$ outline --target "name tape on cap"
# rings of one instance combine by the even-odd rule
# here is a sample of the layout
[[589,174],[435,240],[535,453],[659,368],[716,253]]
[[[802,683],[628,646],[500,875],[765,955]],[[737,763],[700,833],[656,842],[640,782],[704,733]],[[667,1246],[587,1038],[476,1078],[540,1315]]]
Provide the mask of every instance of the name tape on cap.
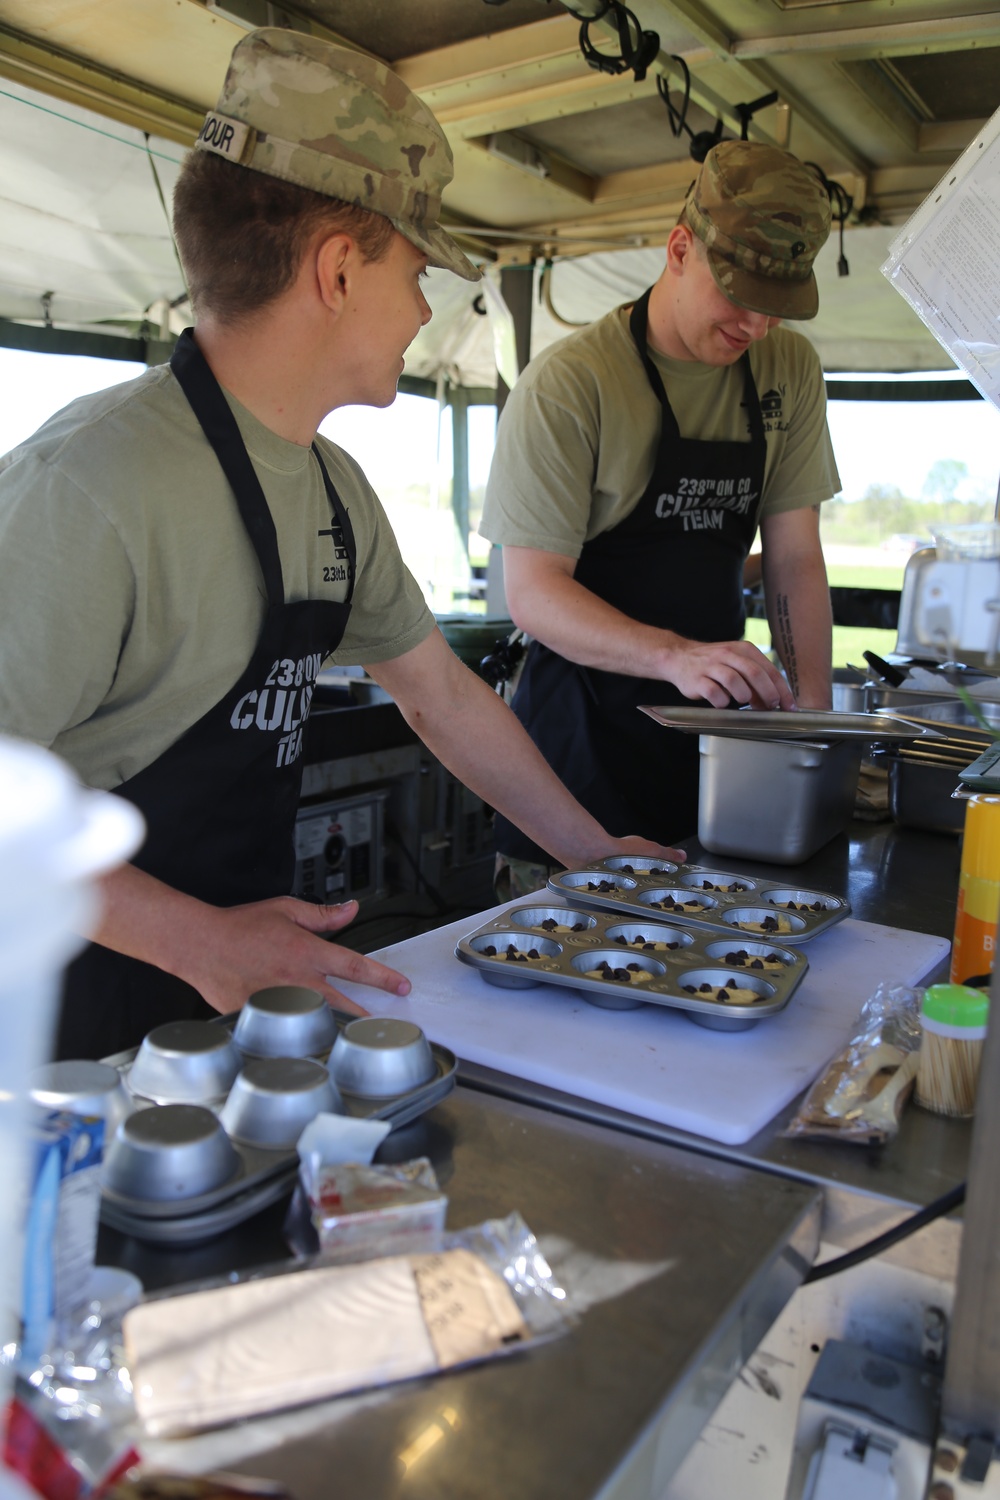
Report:
[[214,152],[240,164],[252,152],[257,133],[250,125],[210,111],[206,118],[196,143],[197,147]]

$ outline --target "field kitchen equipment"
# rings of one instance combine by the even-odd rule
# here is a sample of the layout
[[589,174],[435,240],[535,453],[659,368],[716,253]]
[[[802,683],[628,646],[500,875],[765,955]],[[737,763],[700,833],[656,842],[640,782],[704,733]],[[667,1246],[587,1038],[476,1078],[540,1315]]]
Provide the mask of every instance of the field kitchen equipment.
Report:
[[794,712],[643,706],[641,710],[666,727],[700,733],[701,762],[698,838],[710,852],[788,864],[801,863],[847,826],[853,811],[862,757],[874,743],[903,744],[936,739],[941,732],[929,725],[915,725],[887,714],[852,714],[821,711]]

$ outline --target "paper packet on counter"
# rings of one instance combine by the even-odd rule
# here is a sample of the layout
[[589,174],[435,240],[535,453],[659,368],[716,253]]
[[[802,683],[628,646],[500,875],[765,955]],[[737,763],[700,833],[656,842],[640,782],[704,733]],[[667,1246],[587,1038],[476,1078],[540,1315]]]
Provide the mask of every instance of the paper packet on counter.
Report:
[[310,1199],[311,1220],[316,1230],[322,1261],[333,1264],[360,1261],[385,1255],[434,1253],[441,1248],[448,1200],[439,1187],[431,1162],[423,1156],[408,1162],[381,1165],[345,1163],[321,1167],[314,1179]]
[[787,1137],[807,1137],[881,1145],[895,1137],[903,1109],[916,1077],[921,1042],[920,1005],[924,990],[882,983],[860,1009],[859,1028],[845,1049],[834,1058],[807,1093],[796,1114],[782,1134]]
[[147,1300],[125,1314],[125,1341],[138,1413],[149,1436],[171,1436],[495,1358],[562,1332],[571,1321],[565,1292],[557,1286],[529,1228],[517,1213],[447,1236],[440,1254],[389,1257],[350,1265],[310,1265]]

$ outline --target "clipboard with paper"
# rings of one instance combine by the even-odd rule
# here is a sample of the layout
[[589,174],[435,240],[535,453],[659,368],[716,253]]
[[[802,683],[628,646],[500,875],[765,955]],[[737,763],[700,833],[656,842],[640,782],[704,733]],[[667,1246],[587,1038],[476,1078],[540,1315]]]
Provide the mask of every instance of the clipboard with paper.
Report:
[[891,244],[881,271],[910,305],[953,360],[987,400],[1000,410],[1000,201],[1000,113],[999,109],[931,192]]

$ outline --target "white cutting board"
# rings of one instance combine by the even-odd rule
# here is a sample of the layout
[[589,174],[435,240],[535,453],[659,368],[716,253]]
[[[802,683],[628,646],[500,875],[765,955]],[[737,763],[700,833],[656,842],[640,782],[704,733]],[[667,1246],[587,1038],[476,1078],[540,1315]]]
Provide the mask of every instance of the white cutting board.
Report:
[[854,1033],[860,1007],[882,981],[915,986],[930,974],[951,946],[946,939],[847,918],[805,946],[810,968],[785,1010],[744,1032],[722,1033],[699,1027],[679,1012],[650,1004],[631,1011],[608,1011],[589,1005],[575,990],[542,984],[521,991],[495,987],[453,956],[456,941],[507,908],[499,907],[378,951],[376,956],[408,976],[413,990],[405,1000],[335,979],[336,986],[373,1013],[412,1019],[433,1040],[449,1048],[460,1058],[729,1145],[747,1142],[813,1079]]

